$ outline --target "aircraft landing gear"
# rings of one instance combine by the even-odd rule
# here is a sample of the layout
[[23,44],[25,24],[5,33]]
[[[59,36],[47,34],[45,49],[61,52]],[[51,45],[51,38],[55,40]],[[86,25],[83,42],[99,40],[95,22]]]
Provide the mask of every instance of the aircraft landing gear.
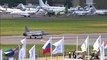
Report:
[[31,35],[30,38],[31,39],[32,39]]
[[35,39],[37,38],[36,36]]

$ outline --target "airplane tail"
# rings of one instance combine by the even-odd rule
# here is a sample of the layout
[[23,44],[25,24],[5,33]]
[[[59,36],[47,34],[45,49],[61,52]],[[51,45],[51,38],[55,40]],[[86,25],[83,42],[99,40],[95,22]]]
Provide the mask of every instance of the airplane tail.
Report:
[[25,32],[30,32],[27,26],[25,26]]
[[39,4],[41,7],[45,5],[43,1],[41,0],[39,0]]
[[0,7],[0,10],[4,10],[6,9],[1,6]]
[[21,3],[16,7],[23,10],[27,8]]

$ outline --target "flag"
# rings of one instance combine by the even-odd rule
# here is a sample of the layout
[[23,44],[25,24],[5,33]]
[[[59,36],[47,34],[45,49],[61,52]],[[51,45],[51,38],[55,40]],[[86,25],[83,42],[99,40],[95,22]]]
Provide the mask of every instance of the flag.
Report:
[[26,45],[26,38],[25,38],[21,40],[21,43],[24,45]]
[[10,57],[9,60],[14,60],[13,57]]
[[82,52],[88,51],[87,50],[88,44],[89,36],[88,36],[84,42],[81,47]]
[[19,60],[24,60],[24,58],[23,49],[20,49],[19,52]]
[[20,57],[19,56],[19,46],[13,49],[14,53],[13,57],[16,58]]
[[2,49],[0,49],[0,60],[2,60]]
[[62,39],[52,45],[56,46],[55,47],[55,48],[52,52],[52,54],[63,53],[64,51],[64,36]]
[[104,41],[100,47],[100,60],[105,60],[105,56],[104,49]]
[[19,47],[17,47],[13,49],[9,49],[4,51],[4,55],[7,57],[11,57],[18,58],[19,52]]
[[4,51],[4,55],[7,57],[13,57],[14,53],[15,52],[11,49],[6,50]]
[[43,54],[50,53],[51,49],[51,44],[52,38],[51,36],[47,42],[46,42],[42,48],[44,50],[42,52]]
[[103,43],[105,44],[104,45],[105,51],[107,51],[107,41]]
[[29,51],[30,56],[29,54],[30,57],[30,60],[35,60],[35,44]]
[[23,53],[24,57],[26,57],[26,38],[21,40]]
[[95,42],[93,46],[93,50],[99,51],[101,43],[101,36],[99,36]]

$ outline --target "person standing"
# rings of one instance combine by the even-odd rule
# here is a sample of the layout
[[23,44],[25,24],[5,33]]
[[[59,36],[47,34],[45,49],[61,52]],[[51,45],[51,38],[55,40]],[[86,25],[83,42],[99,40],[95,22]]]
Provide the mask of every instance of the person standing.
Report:
[[75,49],[72,53],[74,59],[75,58],[77,57],[76,51]]
[[71,51],[69,51],[69,58],[71,58]]

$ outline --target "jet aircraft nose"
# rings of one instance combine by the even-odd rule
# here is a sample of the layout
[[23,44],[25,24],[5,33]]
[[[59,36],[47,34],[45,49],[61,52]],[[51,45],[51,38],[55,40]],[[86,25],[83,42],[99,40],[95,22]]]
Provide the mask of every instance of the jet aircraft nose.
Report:
[[25,33],[23,33],[23,36],[27,36],[27,34]]

